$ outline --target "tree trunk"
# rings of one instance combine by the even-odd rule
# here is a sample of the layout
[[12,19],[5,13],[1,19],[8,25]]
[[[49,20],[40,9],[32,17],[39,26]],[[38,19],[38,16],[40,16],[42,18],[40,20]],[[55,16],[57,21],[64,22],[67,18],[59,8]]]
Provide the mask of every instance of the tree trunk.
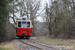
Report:
[[32,23],[33,26],[32,31],[32,36],[35,36],[34,29],[34,20]]
[[73,8],[74,6],[74,0],[72,0],[73,4]]
[[35,36],[34,29],[34,19],[31,11],[30,18],[32,21],[33,28],[32,29],[32,36]]
[[49,22],[49,34],[51,37],[52,33],[51,22],[50,24]]

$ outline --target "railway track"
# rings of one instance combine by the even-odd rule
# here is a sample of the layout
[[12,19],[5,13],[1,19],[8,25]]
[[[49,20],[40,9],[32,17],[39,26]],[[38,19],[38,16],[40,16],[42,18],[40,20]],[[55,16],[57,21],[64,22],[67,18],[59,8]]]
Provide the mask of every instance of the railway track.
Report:
[[66,50],[64,49],[63,49],[51,46],[50,45],[37,42],[36,41],[32,39],[28,40],[24,40],[20,39],[19,41],[23,43],[36,48],[40,50]]
[[40,50],[44,50],[42,48],[35,46],[31,44],[30,44],[26,41],[18,40],[24,44],[26,44],[35,48],[36,48]]
[[33,43],[35,43],[39,45],[43,45],[42,46],[54,49],[59,50],[65,50],[65,49],[60,48],[53,46],[52,46],[48,44],[38,42],[32,39],[28,40]]

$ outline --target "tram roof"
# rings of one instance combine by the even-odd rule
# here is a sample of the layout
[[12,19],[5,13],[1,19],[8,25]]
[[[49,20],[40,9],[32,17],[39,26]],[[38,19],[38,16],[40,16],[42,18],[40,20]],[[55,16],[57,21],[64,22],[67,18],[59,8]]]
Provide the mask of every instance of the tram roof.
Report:
[[16,20],[19,21],[32,21],[30,20]]

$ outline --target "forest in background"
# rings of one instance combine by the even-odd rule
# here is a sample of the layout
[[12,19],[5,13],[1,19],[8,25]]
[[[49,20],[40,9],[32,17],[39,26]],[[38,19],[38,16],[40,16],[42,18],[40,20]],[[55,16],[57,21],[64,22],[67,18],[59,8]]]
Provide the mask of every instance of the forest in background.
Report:
[[46,24],[48,25],[46,25],[49,31],[49,35],[52,35],[53,38],[59,37],[64,38],[74,38],[75,34],[75,1],[73,0],[54,0],[56,1],[52,1],[52,5],[51,6],[48,4],[46,4],[46,10],[45,8],[46,12],[45,10],[46,18]]
[[13,2],[13,0],[0,0],[0,42],[12,39],[15,35],[13,35],[15,32],[13,25],[10,24],[9,19],[9,3]]
[[[15,37],[16,35],[16,30],[14,26],[16,25],[16,20],[15,20],[17,16],[16,13],[18,13],[20,17],[25,16],[27,16],[27,19],[31,19],[32,21],[33,26],[32,33],[33,36],[38,36],[36,35],[41,36],[47,36],[53,38],[75,38],[74,35],[75,37],[75,1],[73,0],[53,0],[55,1],[51,0],[50,0],[48,4],[47,1],[44,5],[40,4],[43,2],[39,0],[38,1],[36,0],[0,0],[0,39],[1,39],[0,41],[3,41],[8,39],[9,40]],[[38,16],[42,17],[44,22],[42,22],[42,23],[41,25],[37,20],[36,22],[36,18],[40,17]],[[11,18],[13,20],[14,24],[11,24],[9,20]],[[43,25],[42,26],[42,27],[39,26]],[[43,6],[44,8],[41,7]],[[38,22],[39,24],[37,24]]]

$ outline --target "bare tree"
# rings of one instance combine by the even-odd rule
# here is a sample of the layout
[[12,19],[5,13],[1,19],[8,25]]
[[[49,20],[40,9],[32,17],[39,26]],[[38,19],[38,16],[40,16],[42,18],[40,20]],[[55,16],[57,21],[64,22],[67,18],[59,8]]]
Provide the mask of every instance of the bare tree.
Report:
[[[46,14],[46,24],[49,31],[49,35],[54,35],[54,37],[59,37],[60,36],[60,37],[65,37],[67,38],[70,37],[70,35],[72,35],[72,34],[74,31],[73,30],[74,28],[73,28],[74,27],[74,23],[73,23],[75,18],[74,17],[74,9],[71,8],[73,6],[74,7],[74,0],[72,0],[72,2],[73,4],[71,4],[71,0],[55,0],[53,1],[51,0],[52,3],[52,5],[46,4],[46,8],[45,8],[46,11],[45,11],[45,14]],[[72,25],[73,24],[73,25]],[[72,26],[71,25],[72,25]],[[73,28],[73,29],[72,28]],[[73,32],[72,32],[73,31]]]
[[[15,24],[16,24],[15,17],[17,17],[15,13],[16,13],[20,10],[16,7],[18,6],[18,1],[14,0],[12,1],[14,2],[9,3],[9,8],[8,6],[9,12],[9,14],[13,14],[8,17],[11,18],[12,18],[14,23]],[[17,4],[16,5],[16,3],[17,3]]]
[[46,4],[45,12],[46,14],[46,23],[49,33],[49,35],[52,35],[52,31],[51,22],[52,17],[51,19],[52,13],[49,7],[47,6],[49,6],[47,2]]
[[35,35],[34,32],[35,18],[36,20],[38,12],[40,9],[39,10],[40,6],[40,0],[23,0],[24,2],[24,13],[26,14],[27,18],[27,19],[31,19],[32,21],[33,28],[32,29],[32,34]]

